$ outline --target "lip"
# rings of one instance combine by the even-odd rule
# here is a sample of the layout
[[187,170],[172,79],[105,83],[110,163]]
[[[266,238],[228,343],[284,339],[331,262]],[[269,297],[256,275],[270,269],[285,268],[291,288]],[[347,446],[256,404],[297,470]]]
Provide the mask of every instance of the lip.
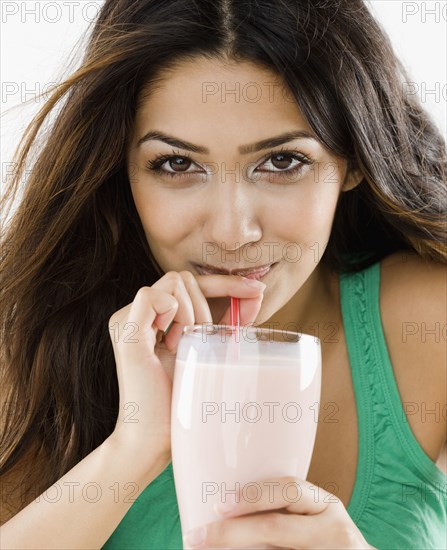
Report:
[[202,275],[218,274],[231,275],[240,275],[247,278],[252,279],[260,280],[276,266],[277,262],[265,265],[250,269],[237,269],[225,270],[222,268],[213,268],[207,265],[194,264],[194,266],[198,272]]

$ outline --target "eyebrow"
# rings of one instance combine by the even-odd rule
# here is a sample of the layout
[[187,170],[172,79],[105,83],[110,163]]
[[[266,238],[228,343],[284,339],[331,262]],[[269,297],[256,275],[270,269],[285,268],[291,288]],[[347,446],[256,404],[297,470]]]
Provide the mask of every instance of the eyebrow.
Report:
[[[303,130],[293,131],[259,141],[252,144],[239,146],[238,150],[240,154],[246,154],[255,152],[274,147],[298,139],[311,139],[318,142],[314,135]],[[197,145],[163,133],[159,131],[149,131],[138,141],[137,146],[138,148],[144,143],[151,140],[156,140],[161,141],[171,146],[183,149],[199,154],[209,154],[209,149],[203,146]]]

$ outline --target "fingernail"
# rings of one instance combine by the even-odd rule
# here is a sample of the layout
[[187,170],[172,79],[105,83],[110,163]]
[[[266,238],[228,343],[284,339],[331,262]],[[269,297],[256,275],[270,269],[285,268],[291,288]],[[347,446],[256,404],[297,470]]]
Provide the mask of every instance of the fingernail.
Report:
[[170,329],[172,325],[174,322],[174,320],[172,320],[168,326],[164,331],[165,336],[166,335]]
[[218,503],[216,507],[217,508],[217,512],[223,515],[227,514],[233,511],[236,507],[236,503],[235,496],[231,494],[227,496],[226,500],[227,501]]
[[244,279],[244,283],[252,288],[263,289],[267,286],[262,282],[254,279]]
[[196,547],[196,548],[201,546],[205,540],[206,536],[206,526],[202,526],[191,530],[186,533],[184,538],[186,543],[190,546]]

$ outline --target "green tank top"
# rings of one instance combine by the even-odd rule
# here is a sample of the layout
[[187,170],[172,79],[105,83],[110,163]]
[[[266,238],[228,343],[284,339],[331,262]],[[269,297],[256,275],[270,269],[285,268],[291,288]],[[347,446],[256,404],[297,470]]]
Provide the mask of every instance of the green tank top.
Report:
[[[355,273],[340,275],[340,299],[357,409],[359,438],[358,461],[355,483],[347,511],[369,544],[379,549],[447,549],[447,477],[426,454],[415,438],[407,421],[394,376],[384,336],[379,307],[380,261],[363,270]],[[171,462],[165,470],[141,493],[103,547],[108,550],[138,549],[153,550],[183,549],[181,527]]]

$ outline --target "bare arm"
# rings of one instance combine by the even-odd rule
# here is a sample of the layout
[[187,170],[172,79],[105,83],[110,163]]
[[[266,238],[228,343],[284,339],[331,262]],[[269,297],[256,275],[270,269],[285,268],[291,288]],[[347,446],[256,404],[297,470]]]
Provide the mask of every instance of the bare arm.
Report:
[[92,549],[101,548],[121,521],[139,494],[162,472],[169,462],[169,458],[147,457],[147,468],[143,469],[132,451],[124,449],[113,437],[109,437],[105,442],[93,451],[36,499],[0,527],[1,549]]
[[[171,457],[171,435],[170,428],[172,385],[172,375],[177,347],[183,325],[213,323],[206,297],[236,296],[247,300],[246,307],[241,309],[241,325],[253,322],[260,309],[265,285],[260,282],[262,289],[248,285],[242,276],[211,275],[195,277],[187,270],[180,273],[170,271],[151,287],[140,287],[133,302],[114,313],[109,320],[109,329],[116,362],[120,401],[118,418],[114,432],[105,442],[80,462],[37,499],[29,504],[0,527],[1,549],[100,549],[121,521],[137,497],[167,466]],[[114,326],[125,327],[127,322],[138,328],[137,338],[130,341],[116,337]],[[138,416],[133,422],[126,421],[125,406],[129,403],[136,405]],[[166,331],[173,321],[176,329],[168,332],[164,342],[157,340],[157,333]],[[157,353],[162,356],[163,362],[158,358]]]

